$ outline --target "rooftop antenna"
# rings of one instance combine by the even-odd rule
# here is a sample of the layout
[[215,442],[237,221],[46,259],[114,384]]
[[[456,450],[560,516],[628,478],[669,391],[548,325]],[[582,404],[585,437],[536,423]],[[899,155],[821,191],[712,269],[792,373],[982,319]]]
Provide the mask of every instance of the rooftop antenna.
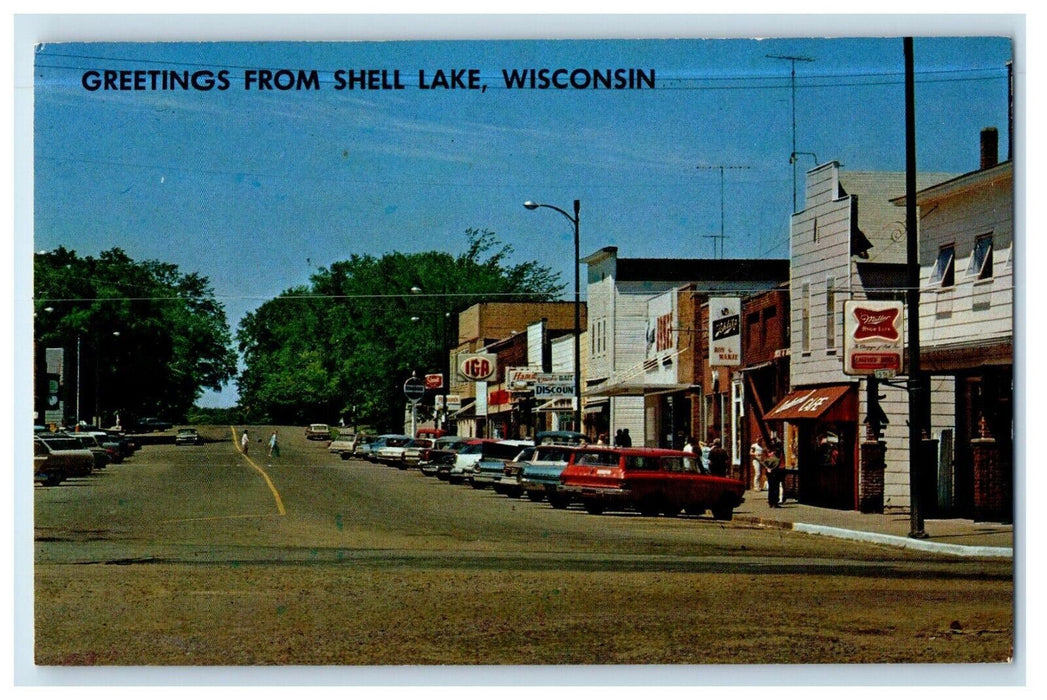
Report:
[[[720,221],[720,233],[717,235],[708,235],[703,237],[715,239],[713,253],[714,257],[723,258],[724,251],[723,247],[725,238],[724,215],[725,202],[724,197],[724,170],[744,170],[753,169],[749,166],[709,165],[699,165],[696,169],[703,170],[719,170],[720,174],[720,208],[721,212]],[[719,252],[717,255],[717,240],[719,243]]]
[[780,60],[787,60],[791,62],[791,84],[792,138],[792,146],[790,156],[790,163],[792,167],[793,177],[793,212],[797,212],[796,182],[797,178],[796,169],[796,156],[798,156],[796,142],[796,61],[813,62],[815,58],[804,56],[767,55],[765,57]]

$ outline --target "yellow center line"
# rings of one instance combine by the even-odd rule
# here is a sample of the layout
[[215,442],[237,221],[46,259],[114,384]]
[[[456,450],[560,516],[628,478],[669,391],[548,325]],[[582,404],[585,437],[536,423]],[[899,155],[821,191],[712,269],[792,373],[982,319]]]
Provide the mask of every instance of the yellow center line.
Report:
[[[269,475],[260,467],[246,454],[240,452],[242,457],[256,470],[260,473],[265,481],[274,497],[278,511],[278,514],[282,516],[286,514],[283,502]],[[239,443],[235,428],[231,426],[232,437],[235,448],[239,451]]]

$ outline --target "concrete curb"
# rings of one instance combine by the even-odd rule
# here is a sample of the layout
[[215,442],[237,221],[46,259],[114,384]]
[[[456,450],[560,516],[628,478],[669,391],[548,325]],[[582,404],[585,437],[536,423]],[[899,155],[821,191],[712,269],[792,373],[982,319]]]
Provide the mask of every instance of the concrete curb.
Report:
[[803,523],[793,523],[757,518],[747,518],[746,520],[768,527],[851,540],[891,546],[918,551],[965,557],[1005,559],[1013,559],[1013,548],[954,544],[929,541],[879,533],[851,530],[841,528]]

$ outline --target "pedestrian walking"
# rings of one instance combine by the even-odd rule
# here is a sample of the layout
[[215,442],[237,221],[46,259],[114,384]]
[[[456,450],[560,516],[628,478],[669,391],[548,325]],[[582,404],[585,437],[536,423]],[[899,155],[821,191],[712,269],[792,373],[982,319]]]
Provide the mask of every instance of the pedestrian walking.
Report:
[[279,448],[277,430],[274,430],[271,435],[269,439],[268,448],[268,456],[271,457],[276,456],[278,457],[280,453]]
[[687,437],[684,442],[683,446],[682,451],[693,454],[695,452],[694,441],[692,437]]
[[722,447],[720,439],[718,438],[713,441],[709,456],[709,468],[711,474],[718,476],[726,477],[727,475],[730,457],[726,450]]
[[613,446],[618,447],[624,446],[623,443],[623,436],[622,438],[623,433],[622,429],[616,430]]
[[241,440],[241,450],[244,455],[248,455],[249,441],[249,437],[247,429],[244,429],[242,433]]
[[784,475],[780,460],[777,454],[776,448],[773,446],[766,450],[766,456],[763,463],[763,467],[767,476],[768,503],[771,508],[781,508],[781,489]]
[[620,446],[625,447],[632,447],[632,442],[628,427],[622,430]]

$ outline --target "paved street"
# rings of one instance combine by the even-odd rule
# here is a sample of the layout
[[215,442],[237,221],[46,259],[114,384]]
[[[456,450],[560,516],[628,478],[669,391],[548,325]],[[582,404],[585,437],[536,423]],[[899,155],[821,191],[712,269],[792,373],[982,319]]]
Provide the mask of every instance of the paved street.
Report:
[[257,439],[269,436],[265,426],[253,428],[248,456],[238,454],[230,428],[204,428],[208,442],[200,446],[148,445],[127,462],[89,477],[35,490],[36,661],[41,665],[528,664],[699,664],[704,663],[1005,661],[1013,652],[1011,561],[944,556],[765,527],[741,516],[729,524],[702,517],[654,518],[628,514],[595,516],[448,484],[421,474],[329,455],[322,442],[306,442],[300,428],[281,428],[282,455],[269,459]]

